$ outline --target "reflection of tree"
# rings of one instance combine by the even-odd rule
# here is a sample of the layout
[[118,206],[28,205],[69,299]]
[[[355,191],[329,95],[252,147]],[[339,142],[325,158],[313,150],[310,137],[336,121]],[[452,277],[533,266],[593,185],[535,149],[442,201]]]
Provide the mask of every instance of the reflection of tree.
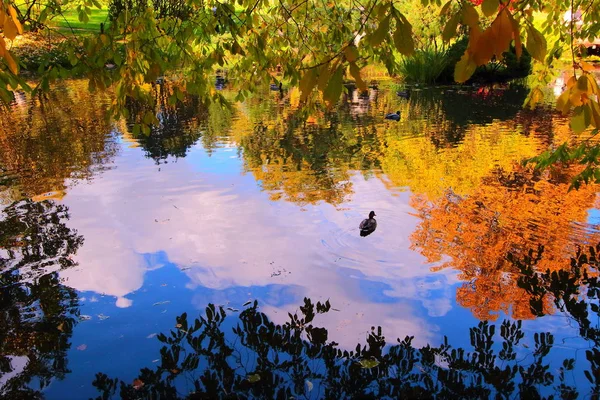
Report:
[[352,191],[349,171],[367,169],[377,166],[379,149],[381,145],[372,118],[364,116],[358,122],[341,113],[323,113],[316,117],[296,114],[286,115],[264,116],[258,121],[247,120],[246,134],[241,135],[240,141],[247,169],[251,171],[264,189],[271,191],[273,198],[281,198],[301,204],[315,203],[319,201],[325,201],[335,205],[342,203]]
[[0,397],[11,398],[37,398],[41,395],[29,385],[38,383],[40,389],[48,385],[53,378],[61,379],[67,372],[67,351],[70,346],[69,341],[78,312],[76,291],[61,284],[57,270],[71,267],[75,264],[70,258],[83,243],[83,238],[65,225],[64,221],[68,218],[67,208],[49,201],[40,202],[22,201],[13,204],[5,209],[0,224],[0,278],[0,351],[0,382],[6,373],[11,377],[0,387]]
[[[473,398],[536,398],[554,392],[560,397],[575,398],[585,387],[570,385],[571,378],[565,374],[575,368],[575,360],[569,359],[553,368],[546,359],[553,347],[553,336],[548,333],[535,333],[534,348],[527,350],[523,345],[525,335],[519,322],[504,321],[499,327],[483,322],[470,330],[472,351],[451,346],[446,339],[440,346],[413,347],[411,336],[388,346],[380,328],[372,328],[365,344],[358,344],[353,352],[342,349],[334,342],[328,341],[328,330],[314,325],[316,314],[327,314],[330,304],[314,304],[306,298],[300,314],[290,315],[289,321],[282,325],[274,325],[265,314],[259,312],[257,303],[241,312],[238,325],[231,332],[225,311],[210,304],[206,310],[206,316],[190,322],[185,314],[178,318],[175,331],[157,336],[165,345],[161,351],[161,365],[154,370],[144,368],[133,382],[123,382],[99,373],[93,383],[101,393],[100,399],[109,398],[118,391],[122,399],[147,398],[325,398]],[[530,354],[526,363],[522,357],[525,352]]]
[[156,105],[150,106],[142,101],[128,100],[128,108],[131,123],[148,120],[147,114],[156,115],[159,124],[152,125],[149,134],[139,133],[134,135],[146,152],[147,156],[159,163],[170,156],[178,158],[186,156],[188,149],[194,145],[202,135],[202,128],[207,118],[207,108],[198,97],[189,95],[182,98],[173,105],[177,87],[171,84],[163,83],[153,85],[152,93]]
[[438,268],[451,267],[461,272],[460,278],[467,282],[457,290],[457,300],[463,306],[471,309],[479,319],[494,319],[500,311],[508,312],[512,308],[513,317],[521,319],[533,317],[527,304],[528,294],[516,285],[516,268],[506,261],[505,255],[511,253],[519,256],[529,248],[542,244],[546,250],[546,256],[541,262],[540,268],[555,268],[564,261],[564,255],[574,252],[575,243],[585,241],[584,234],[576,225],[585,221],[588,209],[594,205],[596,195],[594,186],[587,186],[577,191],[569,191],[568,178],[560,177],[561,181],[542,179],[525,170],[509,174],[500,173],[495,177],[484,180],[480,188],[467,197],[461,197],[450,191],[440,198],[431,202],[415,197],[413,203],[423,221],[411,237],[413,244],[431,262],[440,261],[445,254],[452,259]]
[[60,195],[65,189],[65,180],[69,178],[89,179],[95,170],[102,168],[116,152],[116,146],[108,137],[111,131],[110,123],[105,119],[105,113],[108,106],[108,96],[100,93],[90,94],[86,85],[75,81],[48,93],[28,99],[23,96],[18,96],[18,101],[9,112],[2,113],[0,121],[0,172],[8,181],[3,183],[0,177],[0,192],[5,185],[12,192],[7,197],[9,202],[27,197],[32,197],[53,191]]

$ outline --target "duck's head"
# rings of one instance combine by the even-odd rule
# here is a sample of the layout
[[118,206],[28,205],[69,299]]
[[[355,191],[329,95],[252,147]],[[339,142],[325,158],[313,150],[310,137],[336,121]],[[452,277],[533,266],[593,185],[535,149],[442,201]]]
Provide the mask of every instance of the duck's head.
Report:
[[400,111],[396,111],[396,113],[399,117],[401,113]]
[[372,219],[375,215],[376,217],[376,215],[374,211],[370,211],[369,215],[369,219]]

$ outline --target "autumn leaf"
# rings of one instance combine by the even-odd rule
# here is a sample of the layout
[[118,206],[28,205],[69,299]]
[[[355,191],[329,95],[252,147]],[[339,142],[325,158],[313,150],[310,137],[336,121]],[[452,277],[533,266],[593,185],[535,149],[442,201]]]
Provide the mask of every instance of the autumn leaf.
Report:
[[351,76],[355,79],[356,85],[361,91],[365,91],[367,90],[367,86],[365,82],[363,80],[360,75],[360,70],[358,66],[354,63],[351,63],[349,68]]
[[139,390],[140,389],[144,386],[144,382],[143,381],[139,379],[135,379],[132,384],[132,385],[135,390]]
[[301,101],[306,101],[310,93],[313,89],[317,82],[317,76],[316,69],[310,69],[305,72],[300,81],[299,86],[301,93]]
[[349,46],[344,49],[344,54],[348,62],[353,62],[357,60],[358,58],[358,52],[356,47],[354,46]]
[[499,4],[498,0],[483,0],[481,7],[483,13],[486,17],[490,17],[491,16],[498,11]]
[[389,29],[390,15],[388,15],[381,21],[378,27],[374,33],[373,33],[369,39],[370,44],[375,47],[381,44],[388,33]]
[[458,24],[460,20],[460,14],[456,12],[449,20],[446,24],[443,31],[442,36],[443,40],[447,42],[456,35],[456,32]]
[[528,32],[526,44],[527,49],[533,58],[541,62],[544,62],[546,56],[547,50],[547,43],[545,37],[536,29],[532,26],[528,26],[527,31]]
[[461,83],[465,82],[472,76],[478,66],[475,63],[471,58],[468,52],[465,52],[458,63],[457,63],[455,67],[454,78],[456,82]]

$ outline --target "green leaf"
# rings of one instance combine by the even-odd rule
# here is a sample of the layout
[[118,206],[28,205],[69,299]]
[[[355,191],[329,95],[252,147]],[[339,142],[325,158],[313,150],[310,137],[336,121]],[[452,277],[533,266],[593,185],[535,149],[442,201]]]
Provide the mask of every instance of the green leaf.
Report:
[[358,66],[354,63],[350,63],[350,73],[355,80],[356,81],[356,85],[361,91],[365,91],[367,90],[367,86],[365,82],[363,80],[360,75],[360,70]]
[[383,19],[374,33],[370,37],[369,41],[372,46],[376,46],[380,45],[383,41],[386,35],[388,34],[389,30],[390,14]]
[[326,102],[330,105],[335,104],[339,99],[343,86],[343,76],[344,68],[338,67],[328,84],[327,87],[323,93],[323,97]]
[[460,13],[456,13],[449,19],[444,28],[442,35],[443,40],[447,42],[451,39],[456,35],[457,27],[460,20]]
[[355,46],[349,46],[344,49],[344,51],[345,57],[348,62],[353,62],[357,60],[358,58],[358,52]]
[[574,114],[571,118],[570,125],[572,130],[576,133],[581,133],[590,125],[591,121],[591,111],[587,105],[575,107]]
[[397,49],[402,55],[408,56],[414,54],[414,43],[412,35],[412,27],[408,21],[404,18],[401,20],[397,18],[397,26],[395,31],[393,35],[394,42]]
[[499,3],[498,0],[483,0],[481,7],[483,14],[487,17],[489,17],[493,15],[497,12],[499,7]]
[[301,101],[306,101],[310,93],[316,85],[317,81],[317,73],[316,69],[308,69],[302,77],[300,81],[299,86],[301,93]]
[[528,32],[526,44],[527,49],[533,58],[541,62],[544,62],[546,56],[547,50],[547,43],[545,37],[536,29],[532,26],[528,26],[527,31]]

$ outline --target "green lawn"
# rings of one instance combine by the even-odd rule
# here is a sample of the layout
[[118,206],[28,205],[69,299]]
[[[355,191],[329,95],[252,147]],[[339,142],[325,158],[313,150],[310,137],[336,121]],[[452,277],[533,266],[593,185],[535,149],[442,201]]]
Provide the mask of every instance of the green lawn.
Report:
[[101,22],[107,24],[108,8],[98,9],[92,9],[92,13],[89,16],[89,21],[85,23],[79,21],[79,14],[75,8],[64,12],[64,17],[60,16],[56,16],[53,20],[53,25],[61,30],[71,30],[69,29],[87,31],[99,31]]

